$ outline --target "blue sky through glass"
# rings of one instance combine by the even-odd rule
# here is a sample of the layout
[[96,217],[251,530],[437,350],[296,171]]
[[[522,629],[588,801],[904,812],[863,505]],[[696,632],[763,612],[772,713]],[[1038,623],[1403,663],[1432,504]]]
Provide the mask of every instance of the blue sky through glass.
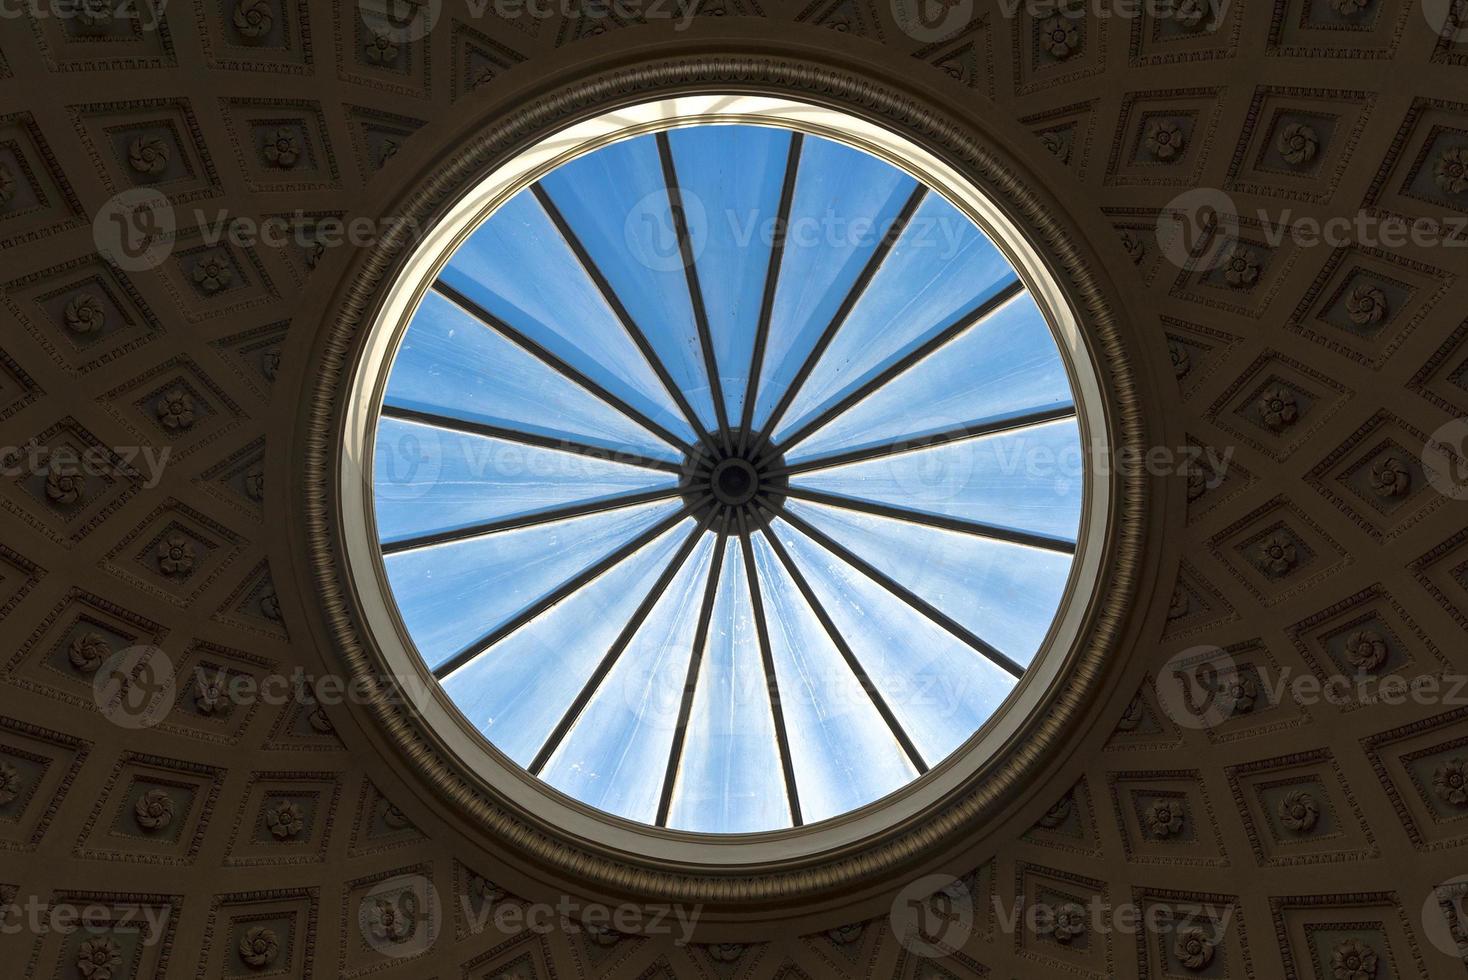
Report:
[[1000,250],[956,207],[882,159],[818,136],[744,125],[703,125],[622,140],[566,163],[503,205],[461,244],[409,323],[388,378],[373,456],[374,509],[390,593],[414,646],[467,720],[506,756],[562,793],[627,820],[705,834],[750,834],[818,823],[882,799],[944,760],[994,717],[1044,643],[1067,587],[1079,532],[1086,471],[1066,366],[1043,315]]

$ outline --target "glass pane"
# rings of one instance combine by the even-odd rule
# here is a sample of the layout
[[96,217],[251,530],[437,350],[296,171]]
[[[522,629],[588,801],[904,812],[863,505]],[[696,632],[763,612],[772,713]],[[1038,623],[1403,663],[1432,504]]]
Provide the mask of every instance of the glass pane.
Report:
[[958,640],[862,573],[780,520],[774,528],[878,690],[930,766],[947,757],[989,718],[1012,689],[1016,680],[973,648]]
[[777,432],[777,440],[797,428],[831,402],[915,348],[1018,279],[1007,261],[973,222],[937,194],[927,196],[804,385]]
[[712,558],[714,535],[706,534],[650,614],[542,774],[542,778],[565,793],[601,809],[643,823],[655,823],[693,645],[699,611]]
[[612,500],[649,489],[676,487],[676,475],[582,455],[449,430],[386,417],[379,422],[374,458],[375,501],[378,530],[384,544],[504,518],[542,513],[575,504]]
[[519,765],[528,767],[676,553],[694,527],[691,520],[678,525],[570,597],[545,612],[448,677],[442,686],[465,716]]
[[754,538],[755,557],[790,744],[803,818],[809,824],[835,816],[883,797],[911,781],[917,774],[887,725],[764,538]]
[[945,515],[1055,536],[1073,542],[1077,537],[1081,510],[1084,474],[1078,423],[1072,418],[979,438],[967,439],[869,460],[807,472],[791,477],[792,485],[923,512]]
[[739,424],[762,301],[791,138],[788,131],[757,126],[719,125],[673,130],[668,135],[691,225],[700,213],[705,234],[691,236],[729,418]]
[[[570,162],[543,178],[542,184],[675,381],[708,429],[716,426],[708,379],[695,323],[683,261],[655,137],[650,135],[614,143]],[[716,218],[720,202],[685,197],[685,211],[694,248],[706,238],[710,218]]]
[[387,575],[405,625],[429,667],[436,667],[593,563],[682,508],[676,500],[576,518],[388,556],[385,560]]
[[742,550],[736,537],[727,547],[668,823],[671,828],[711,833],[749,833],[791,827],[782,768],[759,646]]
[[787,501],[789,511],[810,523],[1020,664],[1029,664],[1049,628],[1068,580],[1071,556],[816,504]]
[[507,202],[459,248],[441,274],[441,278],[516,330],[532,339],[614,394],[688,442],[693,432],[653,371],[531,192],[526,190]]
[[673,446],[527,353],[438,294],[428,294],[417,311],[397,353],[387,387],[385,403],[537,435],[562,438],[598,447],[628,451],[671,461],[681,460],[681,455]]
[[951,429],[996,415],[1069,403],[1072,398],[1066,369],[1044,318],[1031,297],[1022,294],[870,395],[793,448],[787,456],[789,462]]
[[804,142],[755,412],[755,425],[762,425],[846,297],[913,190],[916,183],[904,173],[867,154],[821,138],[807,137]]

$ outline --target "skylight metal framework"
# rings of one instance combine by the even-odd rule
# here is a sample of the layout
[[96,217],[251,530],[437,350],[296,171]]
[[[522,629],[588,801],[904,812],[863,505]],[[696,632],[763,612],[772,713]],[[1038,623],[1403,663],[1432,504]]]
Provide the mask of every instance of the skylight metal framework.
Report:
[[[1075,400],[1064,357],[1017,269],[969,218],[925,184],[863,151],[798,131],[709,124],[637,136],[578,158],[530,185],[486,220],[440,270],[405,331],[380,403],[374,483],[380,552],[398,611],[423,660],[472,725],[530,773],[590,806],[641,823],[699,833],[750,833],[800,827],[868,804],[922,776],[986,722],[1039,654],[1067,586],[1078,542],[1085,474],[1037,475],[1026,450],[1081,447]],[[711,244],[739,201],[756,200],[769,240],[750,246],[759,271],[732,288]],[[543,689],[525,665],[536,631],[585,648],[549,664],[557,697],[530,715],[493,691],[498,684],[533,702]],[[851,202],[877,232],[834,246],[791,237],[826,202]],[[613,227],[638,254],[644,229],[615,210],[654,176],[661,194],[632,201],[677,261],[639,263],[618,254]],[[553,467],[551,477],[480,478],[450,457],[503,452]],[[952,682],[951,729],[923,718],[903,675],[911,682]],[[1004,622],[1000,607],[1022,595],[1043,623]],[[866,718],[880,722],[852,755],[838,743]],[[656,773],[628,751],[619,738],[658,748]],[[711,307],[709,285],[737,299],[742,319]],[[949,251],[920,253],[936,219]],[[391,470],[406,445],[416,470],[404,479]],[[821,699],[833,689],[859,691],[862,704]],[[850,181],[882,182],[886,194],[856,193]],[[636,378],[604,360],[611,355],[644,370]],[[729,165],[711,176],[706,169],[724,148]],[[718,355],[745,346],[749,359]],[[969,556],[964,542],[989,543]]]

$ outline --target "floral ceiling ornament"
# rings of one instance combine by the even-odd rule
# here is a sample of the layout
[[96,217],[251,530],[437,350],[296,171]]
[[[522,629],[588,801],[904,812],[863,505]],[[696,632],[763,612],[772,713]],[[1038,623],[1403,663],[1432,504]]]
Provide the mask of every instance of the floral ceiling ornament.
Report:
[[84,292],[76,295],[69,300],[63,310],[63,320],[68,329],[79,334],[93,333],[101,329],[105,322],[105,309],[97,297],[93,293]]
[[85,479],[82,473],[74,467],[55,462],[49,465],[45,489],[47,498],[59,507],[79,503],[85,491]]
[[1178,800],[1170,799],[1154,800],[1146,809],[1145,813],[1147,828],[1154,837],[1164,838],[1174,835],[1181,830],[1185,820],[1183,806]]
[[383,813],[383,823],[391,829],[405,829],[413,826],[408,817],[404,814],[393,804],[387,803]]
[[1188,350],[1180,344],[1170,341],[1168,345],[1169,355],[1175,378],[1181,379],[1191,370],[1191,359]]
[[1336,946],[1332,954],[1331,963],[1335,980],[1373,980],[1377,973],[1378,959],[1376,951],[1369,945],[1354,939],[1348,939]]
[[720,963],[734,963],[743,956],[747,948],[744,944],[736,943],[723,943],[712,945],[707,947],[710,957]]
[[1250,288],[1256,284],[1259,278],[1261,269],[1261,261],[1256,251],[1247,246],[1240,244],[1232,247],[1225,257],[1222,268],[1225,281],[1231,286],[1242,289]]
[[167,168],[171,155],[171,149],[166,139],[158,135],[145,135],[134,139],[129,146],[128,160],[130,167],[140,175],[153,177],[162,174]]
[[1386,498],[1400,496],[1406,493],[1411,483],[1411,474],[1404,461],[1397,455],[1388,455],[1373,462],[1371,469],[1371,485],[1374,491],[1379,497]]
[[1172,161],[1180,155],[1186,144],[1186,137],[1179,123],[1171,119],[1154,119],[1148,124],[1145,134],[1145,145],[1153,157],[1161,161]]
[[1298,551],[1296,543],[1290,536],[1282,532],[1278,532],[1266,539],[1259,548],[1258,559],[1261,568],[1269,574],[1276,576],[1282,575],[1294,568],[1298,560]]
[[1355,631],[1348,635],[1345,642],[1345,648],[1348,662],[1360,673],[1374,673],[1386,662],[1389,652],[1389,648],[1383,636],[1375,630],[1369,628]]
[[1080,42],[1080,30],[1075,17],[1057,13],[1044,21],[1039,25],[1040,45],[1053,57],[1059,60],[1067,59],[1078,49]]
[[103,636],[95,632],[89,632],[73,640],[70,646],[69,659],[74,668],[81,672],[93,672],[112,654],[111,647]]
[[277,957],[279,950],[279,941],[273,930],[264,926],[255,926],[248,929],[240,941],[238,948],[239,957],[249,967],[259,969],[267,966]]
[[505,900],[508,893],[496,883],[478,874],[471,874],[469,885],[469,896],[477,902],[492,905],[497,904]]
[[283,615],[278,596],[272,587],[260,595],[258,603],[262,615],[274,622],[283,622]]
[[1086,932],[1086,913],[1084,908],[1077,903],[1069,902],[1056,907],[1041,905],[1039,909],[1041,913],[1036,920],[1036,930],[1039,934],[1051,936],[1055,941],[1064,945],[1068,945]]
[[597,924],[586,924],[583,928],[593,943],[600,947],[607,948],[617,945],[624,938],[622,933],[609,927]]
[[1446,802],[1457,807],[1468,806],[1468,764],[1462,757],[1456,757],[1441,765],[1435,770],[1433,778],[1433,788],[1437,795]]
[[1064,132],[1052,130],[1040,134],[1040,140],[1043,146],[1062,163],[1068,162],[1070,154],[1070,144]]
[[288,800],[277,800],[268,804],[264,812],[264,825],[277,840],[286,840],[296,837],[304,828],[304,820],[297,804]]
[[233,281],[233,270],[226,261],[216,257],[202,260],[193,265],[192,278],[195,284],[206,293],[212,294],[219,292],[228,286]]
[[281,361],[281,350],[277,347],[272,347],[263,352],[261,356],[261,369],[267,380],[274,381],[277,377]]
[[20,775],[15,766],[8,762],[0,761],[0,806],[8,804],[15,800],[19,795],[20,789]]
[[[379,149],[378,158],[378,167],[383,166],[397,154],[400,148],[400,144],[395,140],[389,138],[384,139]],[[471,82],[471,88],[475,87]]]
[[396,896],[375,896],[369,899],[367,911],[367,929],[374,940],[396,943],[404,942],[414,934],[417,924],[418,898],[412,891],[405,890]]
[[1385,294],[1380,288],[1367,284],[1355,286],[1346,301],[1345,308],[1348,318],[1357,326],[1367,326],[1376,324],[1382,321],[1388,312],[1389,306]]
[[850,945],[859,941],[864,931],[862,923],[854,923],[841,926],[827,931],[827,938],[838,945]]
[[83,941],[77,949],[76,970],[86,980],[112,980],[122,965],[121,949],[115,940],[105,935]]
[[6,207],[14,198],[18,188],[18,183],[13,172],[8,165],[0,162],[0,208]]
[[1055,829],[1062,825],[1069,817],[1073,808],[1072,797],[1068,794],[1056,801],[1036,822],[1037,826],[1046,829]]
[[1185,29],[1192,31],[1200,30],[1209,13],[1208,0],[1181,0],[1173,7],[1172,18],[1177,24]]
[[1257,406],[1261,419],[1270,430],[1279,431],[1293,424],[1299,417],[1297,402],[1293,392],[1281,385],[1275,385],[1262,395]]
[[1123,231],[1120,236],[1123,248],[1134,264],[1139,264],[1146,253],[1146,247],[1143,241],[1130,231]]
[[173,799],[161,789],[152,789],[143,794],[137,801],[134,808],[135,819],[139,826],[148,831],[160,830],[168,826],[175,816],[176,808]]
[[1196,926],[1187,926],[1178,930],[1173,946],[1173,954],[1185,968],[1191,971],[1200,971],[1207,968],[1214,958],[1218,939],[1209,930]]
[[1449,194],[1462,194],[1468,191],[1468,146],[1456,146],[1444,150],[1436,162],[1434,173],[1435,180],[1440,189]]
[[221,671],[212,678],[206,678],[201,671],[196,683],[194,700],[196,708],[202,715],[213,715],[226,705],[227,679]]
[[375,36],[365,44],[365,56],[370,63],[385,66],[393,64],[397,59],[399,52],[399,46],[388,37],[380,34]]
[[182,578],[187,576],[193,571],[196,561],[196,544],[186,536],[175,534],[160,542],[157,551],[157,558],[159,569],[163,574],[173,577]]
[[163,395],[156,406],[156,413],[161,423],[168,429],[182,430],[190,428],[196,420],[194,397],[182,388],[175,388]]
[[1135,730],[1141,722],[1144,712],[1144,706],[1140,694],[1136,694],[1129,702],[1122,716],[1117,723],[1117,731],[1127,732]]
[[78,28],[87,33],[100,33],[117,14],[110,0],[79,0],[75,7]]
[[317,705],[307,715],[308,726],[320,734],[327,735],[334,733],[334,727],[321,706]]
[[1208,488],[1207,477],[1202,467],[1195,462],[1191,462],[1185,465],[1187,498],[1190,502],[1201,498]]
[[249,468],[243,477],[243,484],[248,497],[258,502],[263,500],[265,487],[265,476],[263,464],[257,463]]
[[258,41],[270,32],[274,23],[274,15],[270,0],[242,0],[235,8],[232,20],[235,27],[241,36],[250,41]]
[[282,169],[289,169],[297,163],[301,154],[299,141],[290,129],[280,128],[269,135],[262,149],[263,156],[269,164]]
[[1314,159],[1319,149],[1319,136],[1314,128],[1304,123],[1296,122],[1285,125],[1280,132],[1277,141],[1277,147],[1282,157],[1291,164],[1298,166],[1308,163]]
[[1176,587],[1170,597],[1167,615],[1168,620],[1180,619],[1191,611],[1192,602],[1186,591],[1180,587]]
[[1278,816],[1282,825],[1288,830],[1301,833],[1308,833],[1318,824],[1318,804],[1312,793],[1302,790],[1291,790],[1278,804]]
[[484,85],[491,83],[496,78],[498,73],[493,65],[481,64],[471,74],[468,81],[468,85],[471,90],[477,89]]
[[1239,673],[1228,684],[1227,695],[1234,714],[1246,714],[1252,711],[1256,705],[1258,694],[1258,684],[1256,680],[1251,674]]

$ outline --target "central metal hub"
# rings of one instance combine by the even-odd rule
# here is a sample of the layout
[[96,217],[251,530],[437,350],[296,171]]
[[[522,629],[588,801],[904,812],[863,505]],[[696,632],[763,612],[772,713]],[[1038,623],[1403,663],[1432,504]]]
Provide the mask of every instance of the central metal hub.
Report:
[[760,484],[759,474],[754,464],[742,458],[729,458],[718,463],[713,470],[711,482],[713,495],[721,503],[731,506],[743,505],[753,499],[759,490]]
[[782,507],[786,493],[785,463],[778,447],[760,441],[758,437],[746,437],[741,429],[713,433],[710,439],[712,446],[701,445],[685,460],[682,493],[698,518],[727,519],[730,532],[737,533],[740,526],[755,530],[766,525],[771,515]]

